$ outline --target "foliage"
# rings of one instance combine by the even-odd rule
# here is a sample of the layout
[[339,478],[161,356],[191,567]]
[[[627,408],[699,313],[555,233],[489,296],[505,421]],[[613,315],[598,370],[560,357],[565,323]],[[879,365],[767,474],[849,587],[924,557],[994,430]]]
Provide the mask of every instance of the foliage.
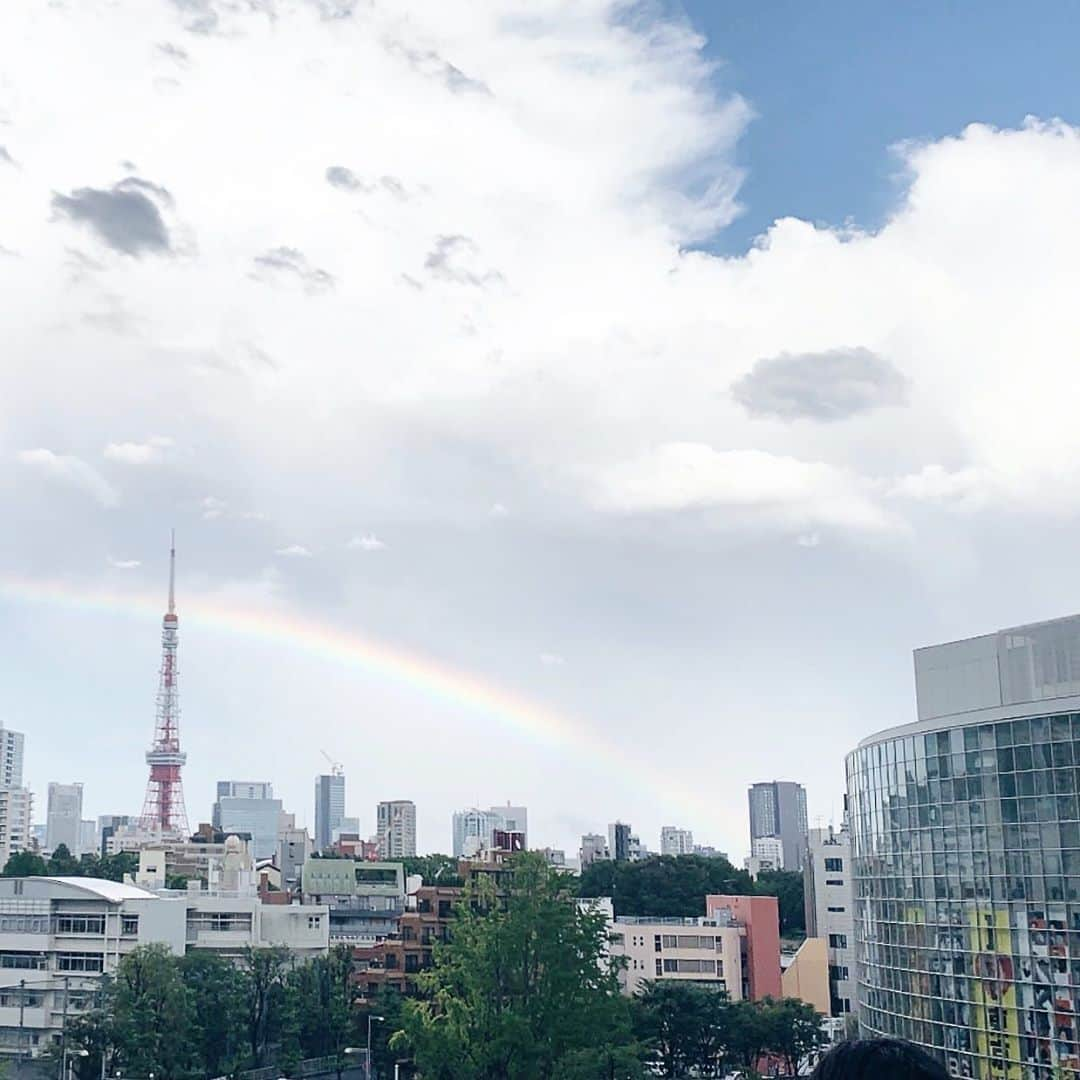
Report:
[[242,1035],[244,986],[242,975],[238,968],[223,957],[207,950],[193,950],[179,961],[181,977],[192,1001],[192,1028],[190,1037],[205,1074],[212,1076],[224,1075],[246,1061],[246,1045]]
[[617,972],[607,960],[607,929],[604,914],[580,909],[574,902],[565,877],[546,865],[541,856],[528,854],[515,858],[506,896],[497,896],[490,880],[468,885],[456,919],[452,941],[435,945],[434,968],[418,977],[427,999],[404,1002],[403,1029],[392,1041],[394,1049],[408,1049],[425,1080],[453,1080],[465,1076],[479,1080],[528,1080],[582,1073],[588,1062],[625,1061],[633,1052],[629,1002],[619,994]]
[[48,860],[32,852],[18,852],[11,855],[1,873],[6,877],[50,876],[92,877],[121,882],[127,873],[134,874],[138,867],[138,857],[135,853],[125,852],[103,857],[95,853],[87,853],[77,860],[65,845],[59,844]]
[[284,986],[290,960],[290,952],[281,945],[258,949],[248,945],[244,951],[241,967],[244,1006],[243,1023],[253,1067],[258,1068],[264,1064],[265,1053],[272,1033],[281,1021],[284,1002]]
[[795,999],[784,999],[779,1001],[765,1003],[763,1009],[766,1021],[766,1039],[769,1050],[783,1059],[790,1075],[799,1075],[800,1064],[820,1050],[828,1041],[821,1025],[822,1018],[809,1004]]
[[737,870],[725,857],[685,856],[658,856],[636,862],[604,860],[595,861],[583,870],[580,878],[579,895],[583,897],[611,896],[616,915],[671,917],[687,917],[704,915],[707,894],[750,894],[755,891],[753,882],[745,871]]
[[778,900],[780,927],[781,935],[787,937],[805,936],[806,932],[804,897],[804,880],[801,872],[785,870],[763,871],[759,874],[756,884],[756,892],[760,894],[776,896]]
[[463,881],[459,874],[458,860],[451,856],[439,854],[426,855],[428,856],[407,857],[402,860],[405,876],[419,875],[426,886],[461,886]]

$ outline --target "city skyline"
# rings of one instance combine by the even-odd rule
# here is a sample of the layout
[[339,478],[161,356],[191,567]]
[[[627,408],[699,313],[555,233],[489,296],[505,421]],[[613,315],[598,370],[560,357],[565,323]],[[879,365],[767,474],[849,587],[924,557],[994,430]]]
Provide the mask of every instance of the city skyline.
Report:
[[[401,24],[379,4],[329,19],[323,3],[118,2],[0,8],[0,35],[18,42],[0,90],[0,288],[7,299],[0,383],[0,644],[6,663],[0,718],[29,737],[25,777],[39,797],[50,780],[80,778],[93,814],[136,811],[157,666],[163,536],[174,523],[183,542],[183,733],[188,806],[207,807],[221,775],[265,776],[310,827],[310,788],[325,745],[347,766],[354,817],[384,799],[415,798],[421,846],[437,848],[454,807],[513,799],[532,808],[532,834],[563,849],[621,816],[649,842],[673,820],[736,859],[744,851],[745,785],[787,775],[807,787],[810,823],[840,821],[841,758],[867,727],[908,722],[910,648],[1055,614],[1080,583],[1070,541],[1080,512],[1069,386],[1080,151],[1076,90],[1059,61],[1076,13],[1017,34],[999,4],[971,35],[957,12],[913,21],[840,7],[829,16],[740,4],[647,5],[629,21],[613,0],[583,6],[537,0],[524,20],[464,0],[416,1]],[[722,754],[730,783],[684,765],[684,748]],[[404,734],[418,747],[407,792],[396,781]],[[980,78],[962,79],[942,58],[961,45]],[[1038,558],[1015,558],[1037,536]]]

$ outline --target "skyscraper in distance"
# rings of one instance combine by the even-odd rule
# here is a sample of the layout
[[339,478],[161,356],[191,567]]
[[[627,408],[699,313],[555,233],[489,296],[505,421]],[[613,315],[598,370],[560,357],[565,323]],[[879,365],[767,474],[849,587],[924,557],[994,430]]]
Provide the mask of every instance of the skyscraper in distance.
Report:
[[16,788],[22,786],[23,780],[24,733],[9,730],[0,723],[0,787]]
[[345,778],[341,767],[335,766],[331,774],[317,775],[315,782],[315,829],[314,842],[316,854],[329,848],[333,840],[334,831],[339,828],[345,816]]
[[805,789],[798,783],[786,781],[757,782],[748,789],[751,849],[755,840],[765,837],[777,837],[781,841],[783,854],[783,870],[798,870],[802,868],[808,826]]
[[83,787],[81,783],[67,784],[52,782],[48,785],[48,792],[46,818],[46,849],[52,853],[61,845],[65,846],[71,854],[77,857],[81,851],[81,838]]
[[379,845],[379,854],[382,859],[391,859],[415,857],[417,853],[416,834],[416,806],[411,800],[379,801],[377,808],[377,834]]

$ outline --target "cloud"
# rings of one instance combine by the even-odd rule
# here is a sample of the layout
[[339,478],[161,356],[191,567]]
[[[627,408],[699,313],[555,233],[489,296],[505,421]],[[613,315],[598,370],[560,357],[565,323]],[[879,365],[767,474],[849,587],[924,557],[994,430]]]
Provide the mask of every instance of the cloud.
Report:
[[949,504],[971,508],[982,507],[990,501],[1000,484],[983,470],[969,467],[957,470],[948,470],[937,463],[924,466],[919,472],[902,476],[890,488],[889,493],[891,497],[927,503]]
[[103,453],[107,460],[128,465],[140,466],[162,464],[167,458],[167,453],[174,445],[174,441],[168,436],[154,436],[142,443],[128,442],[107,444]]
[[350,549],[359,550],[370,552],[385,549],[387,545],[372,533],[369,533],[352,537],[346,546]]
[[774,417],[785,420],[808,419],[826,422],[840,420],[877,408],[905,404],[909,381],[891,362],[862,347],[831,349],[823,352],[795,354],[786,353],[758,360],[750,371],[732,385],[732,394],[752,415]]
[[756,450],[718,450],[701,443],[665,443],[634,458],[595,472],[587,481],[593,504],[606,512],[651,514],[710,509],[750,512],[766,520],[828,524],[872,532],[886,531],[895,526],[853,472],[821,462],[809,462]]
[[15,160],[5,146],[0,145],[0,165],[4,165],[15,166]]
[[312,557],[312,553],[309,549],[302,545],[296,544],[292,544],[275,550],[275,554],[282,557],[297,558],[308,558]]
[[488,517],[495,519],[501,519],[509,516],[509,511],[507,507],[500,502],[496,502],[488,509]]
[[464,235],[439,235],[425,258],[424,266],[431,276],[443,281],[479,286],[502,281],[504,276],[498,271],[475,268],[478,250],[474,241]]
[[335,283],[334,276],[324,269],[311,266],[304,255],[296,248],[281,246],[266,251],[254,258],[254,268],[252,276],[260,281],[268,283],[280,282],[292,279],[300,282],[307,293],[314,294],[325,293],[333,288]]
[[139,568],[142,564],[140,560],[119,560],[115,559],[110,556],[107,561],[112,568],[122,570],[130,570]]
[[349,168],[337,165],[328,167],[325,172],[325,178],[331,185],[345,191],[371,193],[382,190],[400,200],[407,200],[409,196],[403,183],[394,176],[384,175],[372,180],[367,180],[358,176]]
[[815,548],[821,545],[821,535],[817,532],[799,534],[796,538],[796,545],[805,548]]
[[563,656],[555,653],[547,652],[542,652],[539,658],[542,665],[548,667],[563,666],[566,662]]
[[214,496],[206,496],[201,502],[201,509],[203,520],[215,520],[222,517],[228,508],[228,504],[223,500]]
[[405,58],[412,69],[427,78],[441,82],[453,94],[467,94],[471,93],[491,97],[491,90],[484,82],[467,75],[456,66],[446,60],[435,51],[410,48],[398,43],[392,43],[389,48]]
[[147,254],[170,254],[172,250],[169,233],[158,204],[171,205],[171,197],[165,188],[135,177],[129,177],[107,189],[84,187],[73,190],[69,195],[53,194],[52,205],[57,213],[76,223],[86,225],[108,246],[119,253],[137,257]]
[[160,55],[182,67],[186,67],[190,61],[190,57],[186,50],[181,47],[170,42],[161,42],[156,45],[157,50]]
[[72,487],[90,495],[104,507],[113,507],[119,503],[119,495],[106,479],[91,466],[77,456],[59,455],[48,449],[37,448],[19,451],[16,456],[19,462],[58,483]]

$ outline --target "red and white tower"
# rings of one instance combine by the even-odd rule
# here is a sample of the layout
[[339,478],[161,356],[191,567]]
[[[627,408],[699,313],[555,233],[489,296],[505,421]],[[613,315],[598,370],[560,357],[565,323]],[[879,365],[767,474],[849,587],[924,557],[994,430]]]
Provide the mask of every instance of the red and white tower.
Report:
[[141,829],[157,834],[187,839],[189,832],[180,771],[187,760],[180,748],[179,731],[180,714],[176,659],[178,640],[178,618],[175,611],[175,536],[173,532],[170,553],[168,608],[163,620],[162,637],[162,657],[157,698],[155,733],[152,748],[146,752],[146,760],[151,769],[140,824]]

